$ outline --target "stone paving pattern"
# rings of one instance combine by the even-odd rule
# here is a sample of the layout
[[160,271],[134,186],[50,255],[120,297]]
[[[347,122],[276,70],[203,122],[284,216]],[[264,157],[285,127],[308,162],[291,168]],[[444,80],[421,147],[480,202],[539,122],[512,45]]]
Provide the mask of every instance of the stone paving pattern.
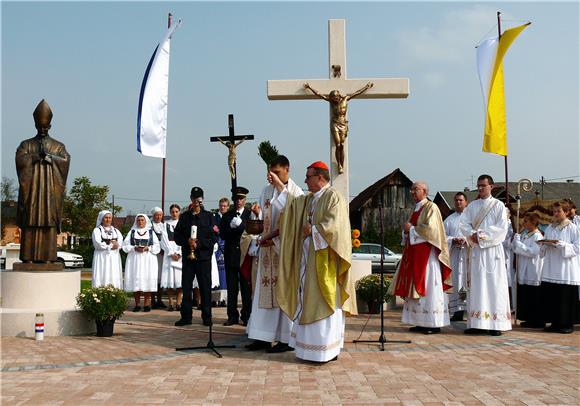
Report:
[[413,405],[580,405],[579,333],[564,335],[519,328],[498,337],[464,335],[465,322],[454,323],[438,335],[428,336],[410,333],[400,322],[400,310],[388,311],[386,315],[386,339],[391,340],[412,340],[411,344],[386,343],[384,352],[378,351],[378,344],[353,343],[353,339],[378,339],[380,325],[379,315],[361,315],[347,319],[345,347],[336,362],[318,364],[297,360],[292,352],[273,354],[246,351],[243,346],[249,342],[242,326],[225,327],[220,324],[226,319],[225,308],[214,308],[214,340],[216,345],[234,344],[237,348],[221,350],[224,357],[219,359],[210,351],[176,352],[175,347],[207,345],[207,329],[200,324],[199,312],[194,313],[194,326],[173,327],[179,313],[155,310],[148,314],[127,312],[115,325],[115,334],[112,338],[83,337],[48,337],[38,342],[30,338],[2,337],[1,405],[138,405],[142,404],[223,405],[289,405],[390,404]]

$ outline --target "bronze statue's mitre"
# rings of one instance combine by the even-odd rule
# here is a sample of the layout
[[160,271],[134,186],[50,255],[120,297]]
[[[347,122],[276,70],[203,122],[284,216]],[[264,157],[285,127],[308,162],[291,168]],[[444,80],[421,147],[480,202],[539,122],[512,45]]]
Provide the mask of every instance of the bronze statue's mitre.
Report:
[[38,105],[33,113],[33,117],[36,125],[50,125],[53,115],[52,111],[48,103],[43,99]]

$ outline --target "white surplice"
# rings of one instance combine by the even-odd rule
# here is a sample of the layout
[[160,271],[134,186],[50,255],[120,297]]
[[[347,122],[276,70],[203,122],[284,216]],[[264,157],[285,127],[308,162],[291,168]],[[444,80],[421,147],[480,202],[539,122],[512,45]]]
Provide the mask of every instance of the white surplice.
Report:
[[540,232],[537,230],[532,233],[525,231],[516,235],[512,243],[512,248],[517,257],[517,274],[518,284],[523,285],[536,286],[540,286],[541,280],[541,273],[543,260],[540,256],[540,247],[537,241],[544,238]]
[[[504,331],[511,330],[511,315],[505,257],[503,245],[508,229],[508,220],[506,211],[502,202],[490,196],[485,199],[478,199],[471,202],[464,211],[460,219],[460,229],[462,233],[468,240],[471,247],[471,254],[469,261],[470,286],[467,298],[468,313],[467,328]],[[469,238],[475,233],[478,237],[478,243],[473,243]]]
[[[309,361],[326,362],[337,356],[344,344],[345,317],[341,308],[340,288],[337,282],[336,308],[333,314],[325,318],[309,324],[300,324],[299,322],[304,304],[303,294],[307,261],[312,240],[315,250],[325,249],[328,245],[322,234],[317,231],[316,226],[312,226],[312,235],[304,239],[302,250],[302,254],[300,270],[300,286],[298,294],[298,304],[288,345],[295,349],[296,357]],[[330,185],[327,185],[313,195],[310,210],[313,213],[320,198]],[[273,203],[281,210],[285,204],[288,193],[285,189]]]
[[[453,292],[448,294],[449,300],[449,311],[452,313],[465,310],[467,309],[467,304],[465,299],[461,299],[462,295],[464,298],[468,289],[467,278],[468,271],[467,269],[468,261],[467,256],[468,248],[467,241],[461,233],[459,229],[459,224],[461,213],[454,212],[445,219],[444,226],[449,249],[452,273]],[[453,238],[460,238],[466,243],[462,245],[453,245]]]
[[558,245],[551,245],[543,244],[540,250],[540,254],[543,258],[542,276],[541,280],[550,283],[572,285],[580,285],[580,229],[571,222],[562,227],[551,224],[546,228],[544,238],[548,240],[559,240]]
[[[119,251],[123,242],[123,237],[119,230],[111,226],[108,230],[101,226],[94,228],[92,235],[92,239],[94,251],[92,266],[92,287],[99,287],[110,284],[119,289],[123,289],[123,277],[121,257]],[[103,240],[110,240],[116,239],[120,247],[116,249],[112,249],[112,244],[104,242]]]
[[[261,247],[259,250],[259,256],[258,267],[256,277],[255,290],[252,301],[252,308],[250,317],[247,328],[247,334],[250,339],[259,340],[268,342],[277,341],[285,343],[289,342],[293,322],[277,306],[270,308],[263,308],[259,306],[262,276],[264,271],[264,262],[263,258],[266,250],[272,250],[279,254],[279,237],[275,237],[273,241],[275,245],[271,247]],[[279,194],[274,185],[267,185],[263,190],[259,199],[259,203],[261,210],[259,218],[263,220],[263,210],[269,205],[271,205],[271,230],[264,230],[263,234],[265,235],[275,230],[281,212],[280,205],[272,204],[278,198]],[[284,190],[293,196],[300,196],[304,194],[303,190],[293,181],[290,178]],[[251,217],[255,218],[254,213]]]
[[[426,267],[425,281],[426,295],[417,299],[405,297],[402,315],[402,322],[422,327],[434,328],[438,328],[450,325],[448,305],[448,296],[444,293],[443,288],[441,274],[441,268],[438,256],[438,251],[432,246]],[[408,237],[411,245],[427,242],[417,234],[414,227],[411,227]],[[415,212],[419,211],[426,200],[416,203]]]

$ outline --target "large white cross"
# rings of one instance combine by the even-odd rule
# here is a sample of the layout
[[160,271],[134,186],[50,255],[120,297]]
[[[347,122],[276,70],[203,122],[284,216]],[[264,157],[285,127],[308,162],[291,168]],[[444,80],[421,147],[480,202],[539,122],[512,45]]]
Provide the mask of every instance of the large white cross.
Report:
[[[406,98],[409,94],[409,78],[381,78],[359,79],[347,79],[346,58],[345,20],[329,20],[328,26],[329,32],[329,79],[275,80],[268,80],[267,85],[268,100],[289,100],[320,99],[311,92],[304,89],[304,83],[308,83],[321,94],[327,95],[333,90],[339,90],[342,95],[350,94],[362,88],[370,81],[374,86],[356,98],[369,99],[398,98]],[[330,145],[331,179],[332,185],[342,193],[349,203],[348,154],[348,138],[344,141],[344,158],[343,173],[339,175],[335,152],[335,147],[332,134],[330,134]]]

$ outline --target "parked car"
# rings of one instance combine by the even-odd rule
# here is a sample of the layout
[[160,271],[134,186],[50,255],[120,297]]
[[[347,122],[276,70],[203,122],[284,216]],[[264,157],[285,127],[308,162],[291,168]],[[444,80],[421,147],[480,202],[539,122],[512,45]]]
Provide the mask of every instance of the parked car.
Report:
[[[372,268],[376,270],[380,269],[381,254],[381,248],[380,244],[370,243],[362,243],[359,248],[352,248],[352,260],[370,260],[372,263]],[[394,271],[403,256],[400,254],[396,254],[384,246],[384,269],[390,271]]]
[[84,261],[81,255],[71,253],[63,251],[57,251],[57,261],[64,263],[65,268],[82,268],[84,265]]

